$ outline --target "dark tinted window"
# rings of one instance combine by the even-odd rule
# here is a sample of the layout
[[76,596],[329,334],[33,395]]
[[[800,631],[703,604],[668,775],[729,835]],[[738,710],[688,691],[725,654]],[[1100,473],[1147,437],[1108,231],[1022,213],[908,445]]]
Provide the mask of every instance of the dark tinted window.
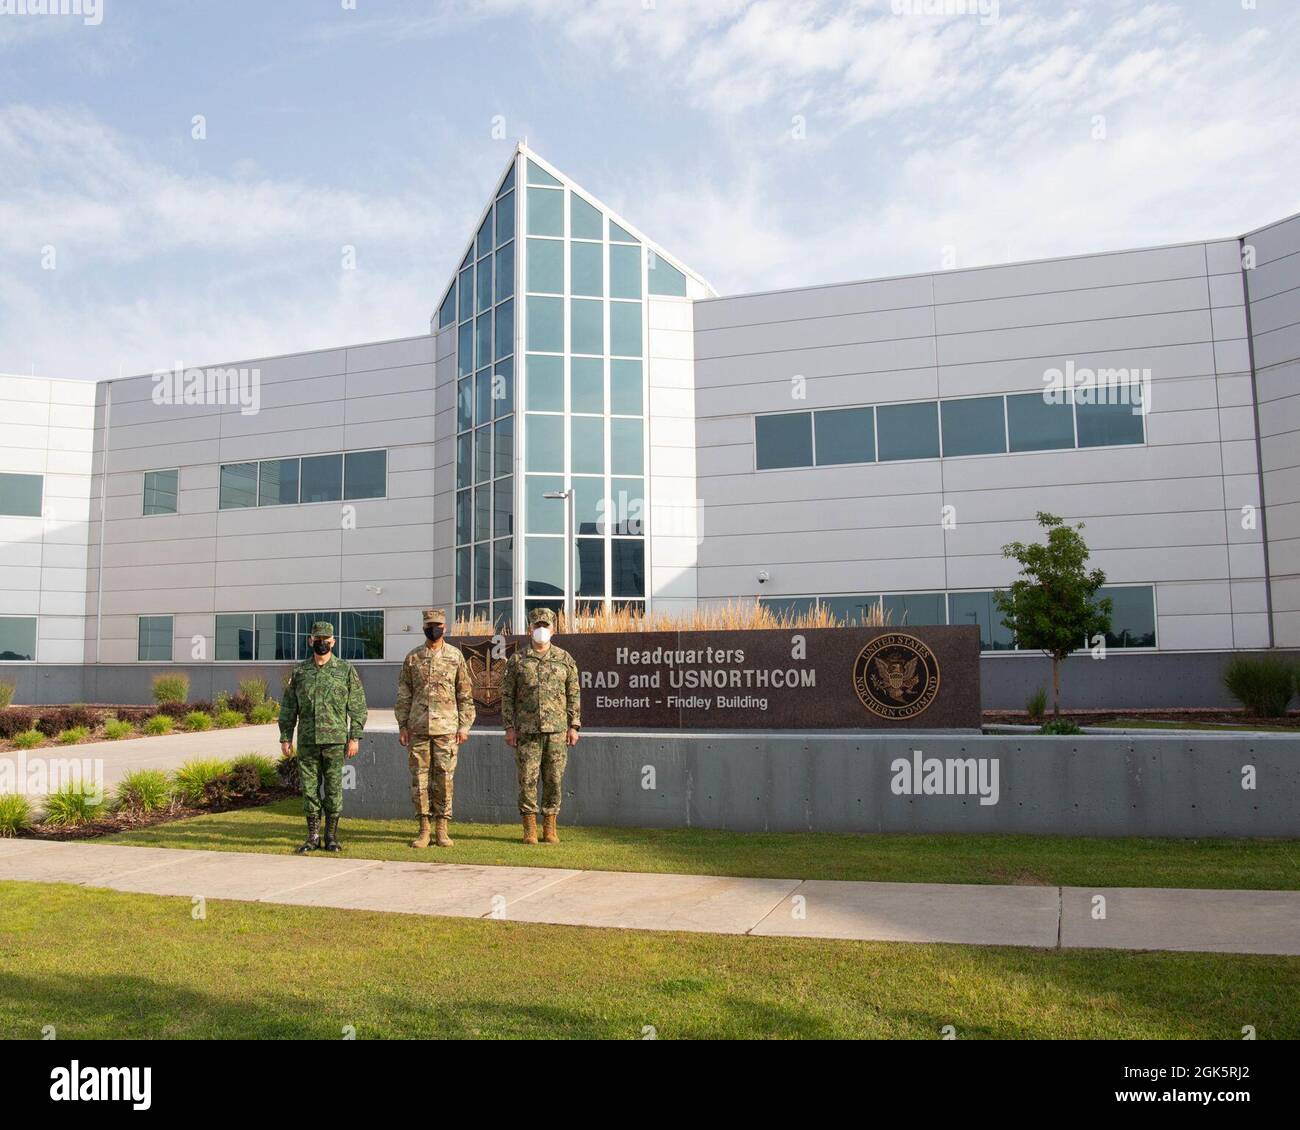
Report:
[[878,457],[880,461],[939,457],[939,437],[937,403],[933,402],[918,403],[881,406],[876,408],[877,440]]
[[756,439],[756,469],[769,469],[811,466],[813,461],[811,415],[808,411],[770,415],[760,415],[755,417]]

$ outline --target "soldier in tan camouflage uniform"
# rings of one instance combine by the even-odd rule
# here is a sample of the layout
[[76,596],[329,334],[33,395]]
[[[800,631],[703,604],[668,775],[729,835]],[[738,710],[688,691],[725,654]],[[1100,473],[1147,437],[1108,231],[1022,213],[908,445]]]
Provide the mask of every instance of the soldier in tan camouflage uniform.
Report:
[[399,673],[395,712],[401,745],[409,749],[408,762],[412,777],[412,796],[420,822],[419,833],[410,846],[425,849],[430,843],[430,810],[436,822],[436,846],[445,847],[455,846],[448,834],[448,824],[452,816],[455,771],[459,744],[465,742],[476,716],[471,677],[462,653],[443,639],[446,622],[445,611],[431,608],[422,614],[426,643],[408,653]]
[[515,749],[519,786],[519,805],[526,844],[537,844],[537,786],[539,771],[543,782],[543,842],[559,843],[556,824],[561,802],[562,779],[567,759],[567,747],[577,743],[581,726],[579,675],[573,656],[549,642],[555,620],[553,612],[543,608],[531,612],[532,645],[515,651],[507,662],[502,685],[502,711],[507,744]]

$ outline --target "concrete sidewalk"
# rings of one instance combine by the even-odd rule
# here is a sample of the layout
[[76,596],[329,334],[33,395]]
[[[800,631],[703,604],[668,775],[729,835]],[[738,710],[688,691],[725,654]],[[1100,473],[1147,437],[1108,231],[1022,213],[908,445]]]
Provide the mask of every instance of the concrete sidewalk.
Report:
[[[127,773],[142,769],[174,770],[190,760],[214,758],[232,759],[245,754],[254,753],[278,759],[280,748],[278,726],[274,723],[262,725],[95,742],[67,746],[53,745],[29,751],[11,751],[0,753],[0,759],[15,762],[15,773],[19,775],[21,765],[31,766],[38,761],[97,763],[105,792],[110,792]],[[34,803],[39,807],[39,796],[33,796]]]
[[891,941],[1300,955],[1300,892],[922,884],[743,878],[362,860],[321,854],[310,857],[19,840],[0,840],[0,880],[72,883],[127,892],[611,928]]

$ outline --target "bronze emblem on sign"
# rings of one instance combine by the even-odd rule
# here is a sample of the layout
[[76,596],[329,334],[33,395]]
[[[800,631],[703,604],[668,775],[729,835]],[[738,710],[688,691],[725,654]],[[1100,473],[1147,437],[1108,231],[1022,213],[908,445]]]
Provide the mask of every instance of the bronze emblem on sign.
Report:
[[493,641],[487,640],[480,644],[461,646],[472,679],[473,697],[477,708],[483,714],[495,714],[500,711],[502,695],[502,682],[507,660],[514,649],[514,643],[506,643],[503,654],[499,659],[493,656]]
[[856,693],[866,709],[880,717],[893,720],[911,719],[925,711],[935,701],[940,683],[939,663],[930,648],[919,638],[906,633],[885,633],[872,640],[860,651],[854,664],[853,682]]

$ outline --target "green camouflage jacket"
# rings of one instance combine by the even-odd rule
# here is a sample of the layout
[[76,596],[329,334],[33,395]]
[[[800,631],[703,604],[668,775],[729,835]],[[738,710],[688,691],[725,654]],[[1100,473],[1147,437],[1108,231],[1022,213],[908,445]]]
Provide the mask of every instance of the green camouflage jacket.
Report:
[[579,675],[575,661],[569,653],[552,644],[544,654],[540,654],[530,645],[525,645],[514,652],[507,662],[502,684],[502,713],[504,727],[526,733],[559,732],[581,724]]
[[438,649],[422,645],[408,653],[399,673],[395,710],[398,724],[417,736],[452,734],[459,730],[469,730],[476,718],[471,676],[463,655],[457,648],[444,642]]
[[328,661],[318,667],[311,657],[295,668],[282,698],[279,718],[280,736],[283,742],[292,741],[296,723],[299,744],[337,745],[362,736],[367,716],[366,699],[359,675],[352,665],[332,654]]

